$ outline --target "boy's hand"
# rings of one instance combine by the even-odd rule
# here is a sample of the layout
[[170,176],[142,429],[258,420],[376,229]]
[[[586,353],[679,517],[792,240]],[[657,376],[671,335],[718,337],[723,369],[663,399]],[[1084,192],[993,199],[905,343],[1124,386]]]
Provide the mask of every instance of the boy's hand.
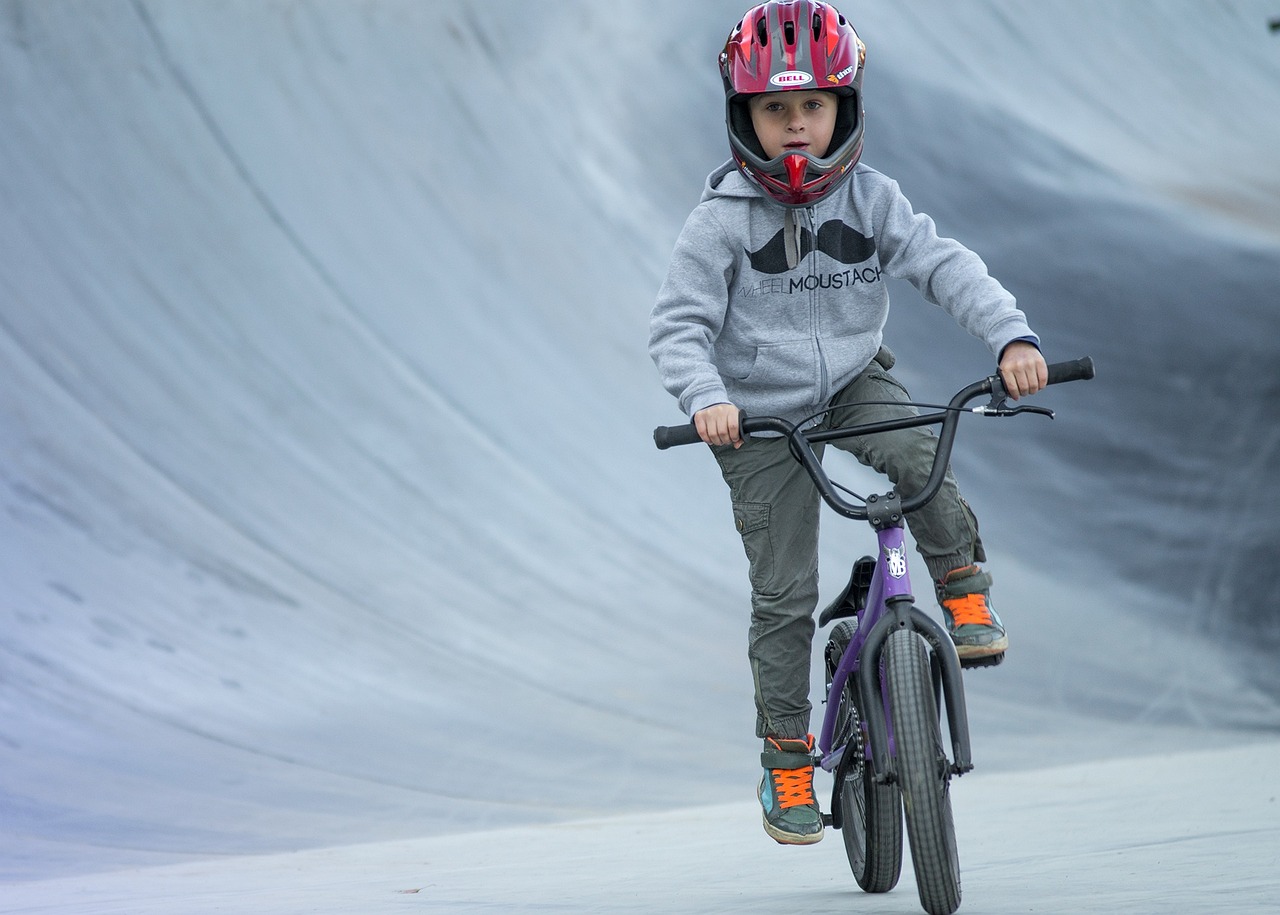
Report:
[[1034,394],[1046,386],[1048,381],[1047,364],[1039,350],[1033,344],[1023,341],[1014,341],[1004,349],[999,362],[999,370],[1007,390],[1011,397],[1016,400],[1023,396]]
[[739,425],[739,409],[732,404],[723,403],[711,406],[696,413],[693,418],[696,429],[704,442],[711,445],[733,445],[736,449],[743,445]]

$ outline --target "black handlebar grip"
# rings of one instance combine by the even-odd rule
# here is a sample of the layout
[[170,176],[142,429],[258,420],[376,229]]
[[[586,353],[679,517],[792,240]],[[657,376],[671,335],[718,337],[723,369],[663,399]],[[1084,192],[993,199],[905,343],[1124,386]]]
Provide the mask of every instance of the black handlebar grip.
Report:
[[692,422],[684,425],[674,426],[658,426],[653,433],[655,445],[661,450],[665,450],[671,447],[701,442],[701,438]]
[[1073,381],[1094,379],[1095,375],[1093,360],[1087,356],[1080,359],[1056,363],[1048,365],[1048,385]]

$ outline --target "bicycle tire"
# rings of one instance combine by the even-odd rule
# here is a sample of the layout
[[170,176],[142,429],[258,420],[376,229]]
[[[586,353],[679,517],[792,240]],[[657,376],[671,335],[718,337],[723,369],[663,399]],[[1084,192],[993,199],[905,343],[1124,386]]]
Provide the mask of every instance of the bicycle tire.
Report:
[[[902,802],[899,787],[895,784],[876,784],[867,755],[861,727],[862,713],[854,680],[849,678],[839,700],[835,731],[839,743],[847,745],[851,761],[838,767],[836,775],[842,779],[834,799],[839,808],[842,838],[851,870],[859,887],[867,893],[884,893],[893,889],[900,879],[903,845]],[[854,625],[845,621],[832,630],[828,646],[828,689],[837,663],[854,632]]]
[[943,742],[929,658],[923,639],[911,629],[897,629],[889,635],[884,647],[887,669],[887,689],[896,750],[896,776],[902,791],[906,828],[921,905],[931,915],[950,915],[958,909],[961,899],[960,871],[949,792],[951,773]]

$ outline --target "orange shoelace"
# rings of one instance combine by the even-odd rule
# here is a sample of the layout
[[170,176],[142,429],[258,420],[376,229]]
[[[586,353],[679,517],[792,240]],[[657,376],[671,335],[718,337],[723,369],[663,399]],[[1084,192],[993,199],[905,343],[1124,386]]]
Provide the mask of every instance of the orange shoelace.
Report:
[[798,769],[770,769],[775,788],[775,795],[780,807],[784,809],[796,806],[811,805],[815,803],[812,787],[812,766]]
[[991,625],[992,621],[985,597],[982,593],[973,593],[945,600],[944,604],[952,616],[956,626],[968,624]]

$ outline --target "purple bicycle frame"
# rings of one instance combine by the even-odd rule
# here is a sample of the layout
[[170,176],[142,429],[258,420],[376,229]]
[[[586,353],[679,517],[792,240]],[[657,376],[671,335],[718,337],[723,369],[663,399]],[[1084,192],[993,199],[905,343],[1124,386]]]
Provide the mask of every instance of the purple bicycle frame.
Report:
[[822,756],[820,766],[827,771],[834,771],[843,756],[845,747],[832,748],[840,697],[850,676],[854,675],[858,669],[860,653],[872,628],[886,613],[888,601],[895,598],[912,598],[906,554],[904,532],[901,527],[888,527],[877,530],[879,551],[865,607],[858,615],[858,626],[833,675],[818,744]]

